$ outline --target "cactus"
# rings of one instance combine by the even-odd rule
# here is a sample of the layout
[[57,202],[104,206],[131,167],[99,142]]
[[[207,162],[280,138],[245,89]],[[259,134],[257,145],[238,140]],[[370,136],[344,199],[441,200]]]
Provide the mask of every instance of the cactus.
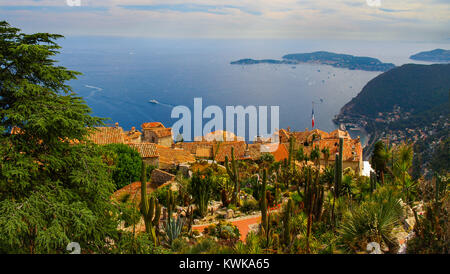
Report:
[[191,233],[192,231],[192,226],[194,218],[193,210],[192,206],[189,206],[187,212],[186,211],[187,224],[188,232]]
[[372,171],[370,173],[370,193],[372,194],[373,192],[376,188],[377,181],[376,178],[376,173]]
[[287,204],[283,213],[283,233],[284,231],[283,237],[284,243],[286,246],[290,244],[291,240],[291,225],[290,220],[293,215],[293,203],[292,199],[289,199]]
[[192,196],[194,197],[194,201],[197,207],[200,216],[205,217],[207,213],[208,205],[211,195],[212,182],[211,181],[209,175],[204,178],[201,177],[199,172],[196,172],[191,180],[191,186]]
[[147,192],[146,166],[143,162],[142,162],[141,181],[141,200],[140,211],[144,219],[146,233],[149,233],[155,245],[157,244],[156,228],[159,226],[159,222],[161,211],[161,207],[155,197],[148,197]]
[[337,177],[336,186],[336,192],[338,197],[339,197],[340,189],[341,185],[342,187],[343,171],[343,145],[344,139],[342,138],[340,138],[339,143],[339,153],[338,158],[336,164],[336,173]]
[[229,197],[228,196],[228,191],[227,193],[226,189],[222,189],[221,193],[221,197],[222,205],[223,207],[227,207],[230,203],[231,201]]
[[167,203],[166,205],[168,213],[169,218],[172,217],[172,214],[176,206],[174,195],[172,191],[172,190],[169,189],[167,195]]
[[262,183],[260,199],[261,220],[261,223],[262,229],[263,227],[266,232],[268,229],[269,223],[267,217],[267,204],[266,197],[265,192],[266,194],[267,175],[267,170],[265,169],[263,173]]
[[290,137],[289,142],[289,148],[288,165],[290,170],[292,167],[292,158],[294,155],[294,151],[295,139],[292,137]]
[[239,206],[239,196],[240,190],[239,175],[239,171],[237,165],[238,164],[236,160],[235,161],[234,151],[234,147],[232,147],[231,150],[231,155],[232,159],[230,164],[229,161],[228,156],[225,156],[225,164],[226,170],[231,180],[234,184],[233,194],[232,196],[231,203],[235,205],[235,206]]

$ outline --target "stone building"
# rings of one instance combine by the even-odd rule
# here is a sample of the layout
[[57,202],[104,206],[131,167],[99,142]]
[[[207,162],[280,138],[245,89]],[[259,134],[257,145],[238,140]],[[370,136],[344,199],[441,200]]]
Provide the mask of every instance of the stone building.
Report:
[[142,135],[142,142],[154,143],[160,145],[168,147],[171,147],[173,143],[172,130],[171,128],[166,128],[162,123],[158,122],[151,122],[149,123],[145,123],[141,125],[143,134]]

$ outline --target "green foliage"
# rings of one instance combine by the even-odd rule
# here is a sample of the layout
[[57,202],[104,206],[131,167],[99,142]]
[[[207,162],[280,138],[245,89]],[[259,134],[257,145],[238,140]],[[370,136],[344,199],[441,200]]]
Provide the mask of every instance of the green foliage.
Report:
[[234,225],[231,223],[223,221],[221,221],[217,224],[213,224],[204,229],[204,233],[210,236],[216,237],[221,239],[230,241],[235,242],[239,240],[240,236],[240,232],[238,228]]
[[111,251],[112,254],[165,254],[168,252],[160,247],[155,246],[152,239],[150,235],[146,233],[140,233],[136,235],[130,232],[122,231],[119,235],[114,247]]
[[179,214],[175,220],[170,214],[168,218],[164,227],[169,245],[172,245],[173,241],[179,237],[181,233],[183,227],[185,223],[185,219],[183,219]]
[[231,202],[232,203],[237,206],[239,205],[240,184],[239,180],[239,176],[238,161],[235,160],[234,151],[234,147],[232,147],[231,150],[231,157],[232,155],[231,163],[229,163],[228,156],[225,156],[225,164],[226,170],[230,178],[230,179],[234,184],[234,185]]
[[155,247],[157,244],[157,229],[159,225],[160,218],[161,212],[161,207],[158,202],[158,201],[154,196],[148,197],[147,190],[146,167],[145,163],[142,162],[141,181],[141,198],[140,211],[144,219],[145,226],[146,232],[150,235],[153,240]]
[[[82,99],[75,94],[66,82],[75,79],[80,73],[55,65],[54,57],[60,48],[55,41],[63,36],[53,34],[41,33],[28,35],[4,22],[0,22],[0,211],[0,245],[2,253],[65,253],[67,244],[71,242],[78,242],[81,246],[82,251],[100,253],[108,251],[107,238],[113,239],[117,238],[118,210],[109,200],[115,188],[110,176],[110,169],[107,164],[108,152],[86,141],[91,127],[102,125],[103,119],[90,116],[91,111]],[[21,131],[17,134],[9,134],[13,126]]]
[[211,189],[212,185],[211,178],[210,174],[205,175],[201,175],[200,172],[195,172],[191,180],[190,187],[190,192],[193,197],[198,210],[198,214],[202,217],[206,216],[208,208],[208,203],[210,199],[211,195]]
[[269,163],[273,163],[275,160],[275,156],[270,153],[262,153],[260,157],[260,161]]
[[257,200],[250,198],[249,199],[245,199],[243,202],[243,204],[240,208],[240,210],[244,213],[246,213],[254,211],[259,209],[259,205],[257,201]]
[[[428,254],[449,254],[450,240],[448,237],[449,225],[449,215],[450,193],[449,188],[450,178],[449,174],[445,175],[436,175],[433,179],[434,183],[433,190],[433,198],[424,202],[425,213],[420,215],[414,209],[414,214],[416,222],[414,229],[414,237],[408,241],[407,250],[408,253]],[[427,198],[423,197],[425,201]]]
[[403,211],[399,201],[399,195],[389,188],[381,188],[375,192],[372,198],[365,202],[354,208],[345,216],[341,224],[339,231],[344,248],[351,252],[364,251],[369,242],[376,242],[388,246],[391,252],[395,250],[396,244],[391,231],[400,223]]
[[142,161],[140,156],[138,152],[132,148],[127,145],[123,144],[110,144],[105,146],[106,149],[111,151],[115,154],[114,160],[113,179],[116,186],[116,189],[120,189],[133,182],[138,181],[140,176],[141,170]]
[[371,159],[371,165],[375,171],[377,175],[378,181],[379,179],[383,185],[384,183],[385,178],[384,175],[387,170],[388,160],[389,160],[391,156],[391,152],[389,148],[387,147],[383,141],[379,141],[375,143],[374,148]]

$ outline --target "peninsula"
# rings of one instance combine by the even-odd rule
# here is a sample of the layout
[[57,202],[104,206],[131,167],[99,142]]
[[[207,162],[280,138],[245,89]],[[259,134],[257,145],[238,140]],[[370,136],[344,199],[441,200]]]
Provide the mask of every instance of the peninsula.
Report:
[[410,56],[410,59],[414,60],[432,62],[450,62],[450,50],[438,49],[434,49],[436,50],[420,52],[414,55]]
[[236,65],[270,64],[287,64],[292,65],[304,63],[314,64],[329,65],[339,68],[344,68],[352,70],[377,71],[387,71],[395,67],[395,65],[391,63],[384,63],[377,59],[369,57],[361,57],[344,54],[340,54],[323,51],[317,51],[319,52],[289,54],[282,57],[282,60],[266,59],[261,60],[249,59],[240,59],[240,60],[231,62],[231,64]]

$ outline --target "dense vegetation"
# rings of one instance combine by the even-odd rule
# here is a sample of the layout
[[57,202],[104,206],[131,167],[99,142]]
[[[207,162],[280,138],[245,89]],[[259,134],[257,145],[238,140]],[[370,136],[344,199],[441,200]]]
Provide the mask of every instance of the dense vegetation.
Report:
[[105,150],[106,149],[112,152],[113,158],[114,167],[113,172],[113,180],[116,186],[116,190],[121,188],[133,182],[139,181],[140,175],[141,175],[142,161],[139,153],[134,149],[126,145],[122,144],[112,144],[105,146]]

